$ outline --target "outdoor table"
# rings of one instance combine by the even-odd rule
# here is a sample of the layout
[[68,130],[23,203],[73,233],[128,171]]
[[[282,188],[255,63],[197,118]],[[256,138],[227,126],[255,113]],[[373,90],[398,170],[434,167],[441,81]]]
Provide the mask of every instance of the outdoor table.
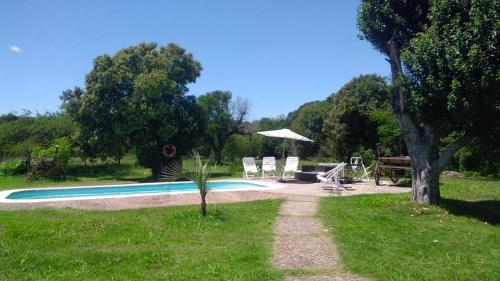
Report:
[[302,181],[313,182],[317,182],[317,180],[316,176],[322,173],[324,173],[332,169],[339,164],[337,163],[317,163],[319,164],[314,166],[310,165],[303,165],[302,167],[302,171],[295,172],[295,176],[296,180]]

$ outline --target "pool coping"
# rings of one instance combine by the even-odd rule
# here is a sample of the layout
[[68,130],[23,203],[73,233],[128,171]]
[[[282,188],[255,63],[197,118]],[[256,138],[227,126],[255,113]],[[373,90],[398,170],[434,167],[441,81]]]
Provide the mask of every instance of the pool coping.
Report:
[[[9,199],[6,197],[15,192],[35,190],[71,189],[84,188],[118,187],[148,185],[160,185],[168,183],[171,184],[185,184],[193,181],[180,181],[178,182],[159,182],[145,183],[123,184],[100,185],[80,186],[63,187],[57,186],[53,187],[31,188],[13,189],[0,191],[0,203],[7,203],[11,204],[24,203],[53,202],[63,201],[84,200],[95,200],[117,198],[121,198],[140,197],[162,195],[188,194],[199,193],[199,190],[178,191],[158,192],[139,194],[104,195],[96,196],[83,196],[77,197],[55,198],[33,199]],[[255,187],[219,189],[211,189],[210,192],[223,192],[236,191],[261,190],[263,191],[283,188],[287,186],[280,183],[272,183],[256,180],[220,179],[222,180],[211,180],[208,182],[236,182],[256,184],[262,185],[265,187]]]

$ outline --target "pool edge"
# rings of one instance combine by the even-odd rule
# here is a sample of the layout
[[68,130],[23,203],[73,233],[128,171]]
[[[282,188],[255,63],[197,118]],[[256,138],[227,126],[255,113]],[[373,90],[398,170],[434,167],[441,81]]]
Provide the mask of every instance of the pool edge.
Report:
[[[167,182],[153,182],[151,183],[118,184],[104,185],[78,186],[64,187],[52,187],[30,188],[13,189],[9,190],[0,191],[0,203],[16,204],[25,203],[34,203],[84,200],[99,200],[117,198],[144,197],[147,196],[170,195],[183,194],[189,194],[198,193],[198,190],[190,191],[178,191],[162,192],[142,194],[133,194],[111,195],[89,196],[58,198],[34,199],[8,199],[7,197],[12,193],[21,191],[38,190],[61,189],[86,188],[112,187],[127,186],[137,186],[146,184],[157,185],[165,184]],[[272,183],[255,180],[224,179],[223,179],[219,180],[212,180],[209,182],[239,182],[263,185],[265,187],[247,188],[241,188],[237,189],[233,188],[223,189],[218,190],[216,189],[210,190],[210,192],[242,191],[255,190],[263,190],[261,191],[283,188],[286,186],[279,183]],[[181,181],[179,182],[168,182],[171,184],[184,184],[193,181]]]

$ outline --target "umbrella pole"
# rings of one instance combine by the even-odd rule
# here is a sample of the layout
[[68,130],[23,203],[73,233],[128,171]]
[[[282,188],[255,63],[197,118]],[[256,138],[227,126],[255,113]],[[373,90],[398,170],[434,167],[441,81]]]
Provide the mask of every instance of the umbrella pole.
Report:
[[282,153],[282,159],[285,160],[284,155],[285,157],[285,152],[286,142],[286,138],[284,138],[283,148]]
[[284,170],[286,165],[285,156],[285,150],[286,142],[286,138],[284,138],[282,153],[282,159],[283,163],[282,165],[283,169],[283,173],[281,178],[284,179]]

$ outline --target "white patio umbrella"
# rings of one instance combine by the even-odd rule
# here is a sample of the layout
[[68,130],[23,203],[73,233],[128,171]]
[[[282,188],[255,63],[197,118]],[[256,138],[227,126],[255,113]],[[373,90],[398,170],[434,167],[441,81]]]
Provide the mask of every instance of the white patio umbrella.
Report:
[[284,160],[286,141],[287,139],[298,140],[302,141],[313,142],[314,141],[310,139],[292,131],[288,129],[282,129],[278,130],[262,131],[256,133],[269,137],[280,138],[284,138],[283,153],[282,157]]

